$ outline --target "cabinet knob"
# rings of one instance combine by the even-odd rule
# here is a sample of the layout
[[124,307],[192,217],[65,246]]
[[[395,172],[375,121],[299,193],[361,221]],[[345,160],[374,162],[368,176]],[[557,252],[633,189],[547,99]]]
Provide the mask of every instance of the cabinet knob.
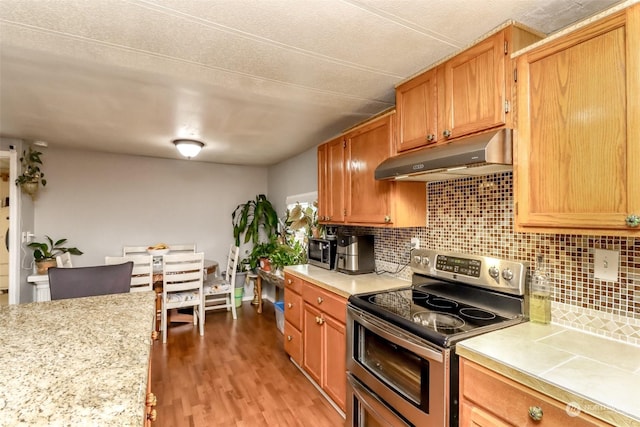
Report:
[[147,419],[153,422],[155,422],[157,419],[157,413],[156,409],[152,409],[147,415]]
[[322,304],[323,300],[323,299],[322,297],[318,297],[317,300],[318,304]]
[[149,406],[153,407],[157,405],[157,396],[153,393],[151,392],[147,394],[146,399],[146,405]]
[[292,308],[293,306],[293,304],[292,303],[288,303],[287,306],[288,308]]
[[449,138],[451,135],[451,131],[449,130],[444,130],[443,133],[442,133],[445,138]]
[[533,407],[529,407],[528,413],[531,419],[535,421],[539,421],[543,418],[543,413],[542,409],[538,406],[531,406]]
[[324,319],[322,317],[318,317],[317,319],[317,323],[320,325],[322,325],[324,323]]
[[151,335],[152,340],[157,340],[159,335],[157,331],[153,331]]
[[625,220],[627,226],[630,227],[635,228],[639,226],[640,226],[640,215],[630,214]]
[[388,215],[384,217],[384,222],[386,223],[390,223],[391,221],[391,217]]
[[291,335],[287,335],[287,339],[288,341],[292,341],[292,337],[293,338]]
[[426,141],[429,142],[433,142],[435,139],[435,135],[433,134],[428,134],[426,137]]
[[292,284],[293,283],[292,279],[288,279],[287,282],[288,284]]

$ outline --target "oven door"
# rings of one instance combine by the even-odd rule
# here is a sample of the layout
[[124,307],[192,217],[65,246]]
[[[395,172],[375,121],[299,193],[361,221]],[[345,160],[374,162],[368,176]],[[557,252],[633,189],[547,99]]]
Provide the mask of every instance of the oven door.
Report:
[[[438,347],[383,320],[376,316],[349,305],[347,309],[347,371],[368,389],[380,401],[410,424],[428,427],[440,427],[449,425],[450,371],[450,350]],[[347,425],[352,427],[355,414],[347,413]]]

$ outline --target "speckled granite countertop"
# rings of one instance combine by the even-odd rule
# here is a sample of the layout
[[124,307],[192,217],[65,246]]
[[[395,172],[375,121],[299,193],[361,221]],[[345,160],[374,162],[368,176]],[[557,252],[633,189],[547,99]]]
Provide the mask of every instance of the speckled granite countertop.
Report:
[[457,344],[456,352],[462,356],[565,403],[576,403],[580,410],[617,426],[640,426],[640,347],[631,345],[556,325],[542,325],[529,322],[465,340]]
[[0,422],[1,426],[142,426],[144,421],[146,391],[151,338],[155,313],[155,292],[144,292],[71,299],[0,307]]
[[411,286],[411,282],[393,277],[388,275],[378,275],[374,273],[355,275],[349,275],[307,264],[301,265],[288,266],[284,268],[285,273],[289,273],[346,298],[354,294],[384,290]]

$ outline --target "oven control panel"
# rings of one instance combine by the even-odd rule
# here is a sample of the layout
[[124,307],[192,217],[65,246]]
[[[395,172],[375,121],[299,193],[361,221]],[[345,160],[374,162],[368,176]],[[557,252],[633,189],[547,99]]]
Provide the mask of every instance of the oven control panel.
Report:
[[416,274],[445,279],[482,287],[496,290],[515,295],[524,295],[528,278],[529,266],[527,262],[470,254],[438,251],[426,249],[414,249],[412,253],[411,264],[412,271]]
[[475,277],[480,277],[480,271],[482,262],[478,260],[444,255],[437,255],[436,260],[436,269],[441,271],[455,273]]

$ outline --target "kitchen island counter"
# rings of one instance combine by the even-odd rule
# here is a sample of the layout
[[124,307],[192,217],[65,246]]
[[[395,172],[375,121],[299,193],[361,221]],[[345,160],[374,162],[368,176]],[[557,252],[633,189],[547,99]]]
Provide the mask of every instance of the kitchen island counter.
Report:
[[387,275],[380,275],[373,273],[354,275],[350,275],[331,270],[327,270],[313,265],[306,264],[302,265],[285,266],[284,271],[332,292],[346,298],[354,294],[380,291],[411,286],[411,282]]
[[617,426],[640,426],[640,347],[552,324],[544,325],[528,322],[468,339],[457,344],[456,352],[461,356],[561,402],[571,404],[572,409],[584,412]]
[[0,390],[0,425],[11,426],[85,425],[102,426],[142,426],[144,422],[151,338],[155,313],[155,292],[149,291],[53,301],[0,307]]

